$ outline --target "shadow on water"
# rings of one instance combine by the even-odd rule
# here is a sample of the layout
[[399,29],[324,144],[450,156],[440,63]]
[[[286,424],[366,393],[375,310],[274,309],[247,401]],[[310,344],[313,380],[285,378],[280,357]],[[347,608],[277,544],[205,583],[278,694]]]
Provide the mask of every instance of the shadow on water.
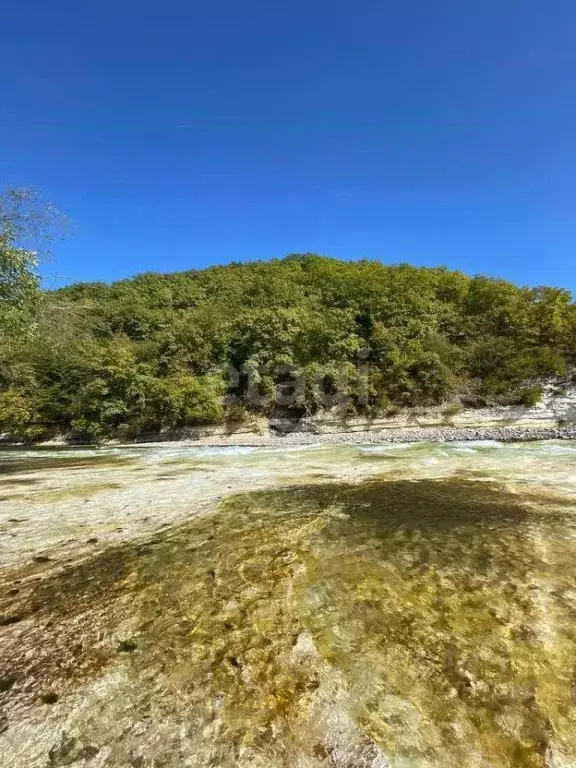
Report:
[[111,454],[86,456],[45,456],[39,452],[35,455],[31,455],[27,457],[6,455],[0,451],[0,476],[49,470],[71,470],[104,467],[124,467],[135,464],[136,458]]
[[[576,708],[573,700],[576,651],[576,550],[570,509],[529,508],[519,498],[485,482],[419,480],[346,484],[307,485],[230,497],[213,513],[144,542],[107,551],[45,583],[23,589],[1,609],[20,626],[20,642],[3,644],[0,628],[0,678],[16,680],[4,698],[24,701],[49,687],[68,697],[81,683],[121,666],[128,678],[121,690],[108,689],[105,714],[98,707],[77,727],[91,743],[110,746],[106,766],[132,765],[144,738],[136,725],[152,711],[149,751],[160,750],[165,765],[181,765],[182,756],[195,756],[197,766],[384,766],[387,755],[391,766],[545,767],[549,760],[576,759]],[[133,723],[110,745],[113,722]],[[183,742],[182,719],[190,724]],[[42,647],[41,659],[31,651]]]

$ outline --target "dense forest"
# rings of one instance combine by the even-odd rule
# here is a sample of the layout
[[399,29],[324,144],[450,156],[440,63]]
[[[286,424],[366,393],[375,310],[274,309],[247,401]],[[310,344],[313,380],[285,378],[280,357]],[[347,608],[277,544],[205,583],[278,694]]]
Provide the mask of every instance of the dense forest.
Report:
[[4,333],[0,350],[0,432],[29,440],[61,432],[93,439],[111,436],[128,438],[147,431],[246,419],[250,413],[304,415],[337,405],[349,414],[391,414],[401,407],[444,403],[480,406],[493,402],[533,404],[538,398],[537,379],[565,373],[576,358],[576,307],[567,291],[550,287],[523,288],[505,281],[435,268],[418,268],[403,264],[390,266],[374,261],[345,262],[308,253],[265,262],[240,263],[174,274],[144,274],[114,283],[82,283],[39,294],[17,333]]
[[563,375],[576,363],[576,306],[567,290],[547,287],[529,288],[482,276],[471,277],[443,268],[418,268],[404,264],[389,266],[376,261],[345,262],[312,254],[297,254],[266,262],[239,263],[174,274],[144,274],[114,283],[79,283],[53,291],[41,291],[37,252],[28,245],[51,239],[64,219],[30,189],[10,188],[0,195],[0,435],[13,439],[34,440],[60,435],[95,440],[111,436],[128,439],[147,432],[168,431],[194,425],[244,421],[255,415],[299,417],[330,409],[347,416],[392,414],[404,407],[444,405],[447,413],[463,405],[480,407],[493,403],[536,404],[541,394],[538,383],[547,377]]

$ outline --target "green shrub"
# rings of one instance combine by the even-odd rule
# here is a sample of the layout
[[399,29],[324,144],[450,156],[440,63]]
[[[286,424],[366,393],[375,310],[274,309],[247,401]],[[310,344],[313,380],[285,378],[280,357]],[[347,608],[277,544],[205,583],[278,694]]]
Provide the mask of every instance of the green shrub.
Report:
[[537,386],[523,388],[519,395],[519,403],[529,407],[533,407],[541,402],[544,393],[542,388]]

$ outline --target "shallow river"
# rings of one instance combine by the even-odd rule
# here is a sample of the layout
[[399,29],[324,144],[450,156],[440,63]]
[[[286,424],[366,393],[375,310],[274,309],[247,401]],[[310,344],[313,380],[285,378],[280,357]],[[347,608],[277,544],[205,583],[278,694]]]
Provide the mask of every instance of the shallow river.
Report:
[[576,766],[576,442],[516,444],[478,443],[395,446],[312,446],[288,449],[145,446],[99,450],[75,449],[0,451],[0,585],[0,765],[27,768],[58,766],[236,768],[460,768]]

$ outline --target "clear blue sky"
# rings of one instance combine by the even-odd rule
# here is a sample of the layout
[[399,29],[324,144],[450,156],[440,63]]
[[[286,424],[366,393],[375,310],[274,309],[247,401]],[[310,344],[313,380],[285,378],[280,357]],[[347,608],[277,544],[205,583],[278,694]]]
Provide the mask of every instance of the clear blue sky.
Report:
[[44,274],[69,280],[110,280],[149,270],[172,271],[231,261],[268,258],[298,251],[313,251],[344,258],[365,257],[448,267],[499,275],[524,283],[564,285],[576,291],[576,3],[572,0],[485,0],[473,3],[456,0],[357,0],[231,1],[27,0],[4,4],[0,26],[0,53],[3,77],[0,98],[0,182],[37,186],[77,223],[75,236],[56,248]]

